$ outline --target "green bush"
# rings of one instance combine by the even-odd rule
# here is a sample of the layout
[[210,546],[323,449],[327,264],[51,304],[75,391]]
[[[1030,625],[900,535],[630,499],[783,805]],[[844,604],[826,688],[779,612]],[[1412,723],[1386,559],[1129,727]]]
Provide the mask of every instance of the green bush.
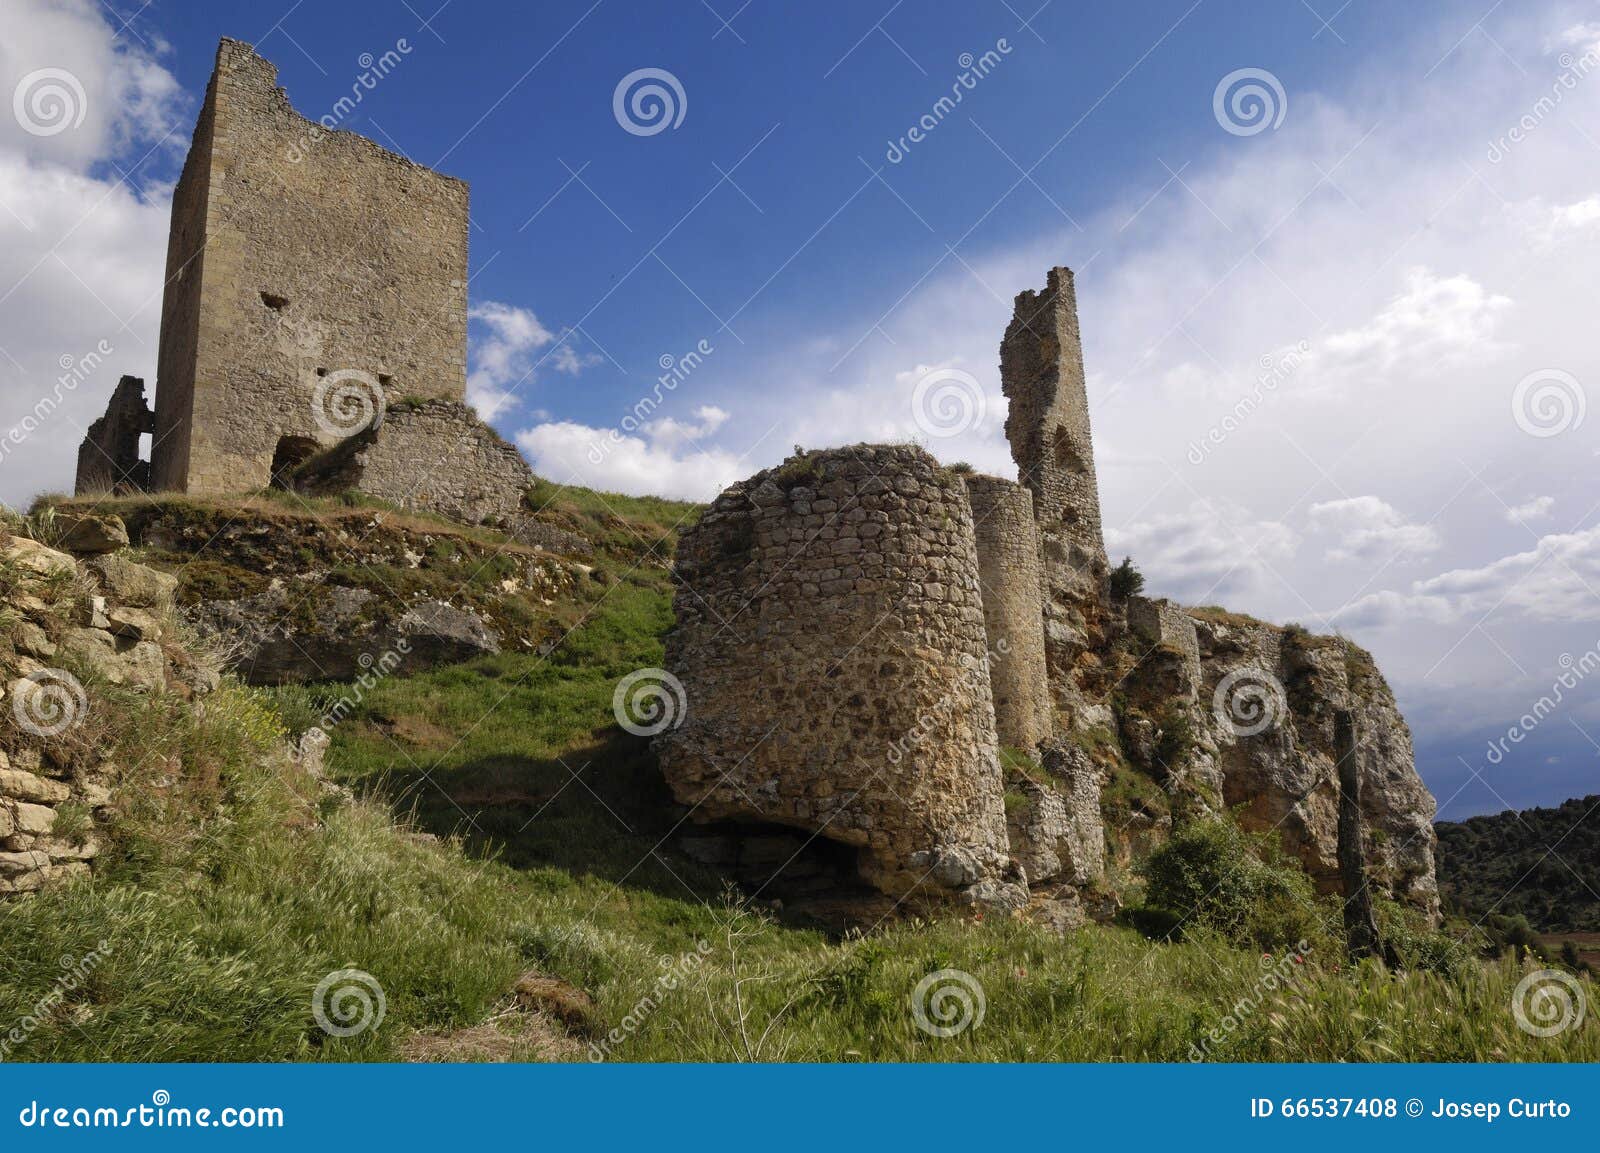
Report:
[[1200,819],[1186,825],[1136,867],[1146,883],[1145,908],[1134,923],[1149,927],[1172,925],[1162,935],[1177,939],[1191,926],[1202,926],[1218,933],[1237,946],[1271,949],[1306,941],[1316,947],[1334,943],[1330,903],[1318,899],[1306,874],[1277,850],[1268,837],[1251,837],[1227,819]]

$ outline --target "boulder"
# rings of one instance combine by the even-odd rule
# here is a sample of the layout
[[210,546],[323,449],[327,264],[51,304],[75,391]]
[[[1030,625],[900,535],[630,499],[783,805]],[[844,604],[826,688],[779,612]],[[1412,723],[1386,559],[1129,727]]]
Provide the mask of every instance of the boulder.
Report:
[[83,566],[96,578],[102,592],[111,603],[163,613],[171,609],[178,581],[176,577],[117,555],[104,555],[88,559]]
[[67,510],[58,510],[55,516],[55,526],[61,547],[71,552],[87,555],[94,555],[113,552],[129,545],[129,539],[126,527],[119,516]]

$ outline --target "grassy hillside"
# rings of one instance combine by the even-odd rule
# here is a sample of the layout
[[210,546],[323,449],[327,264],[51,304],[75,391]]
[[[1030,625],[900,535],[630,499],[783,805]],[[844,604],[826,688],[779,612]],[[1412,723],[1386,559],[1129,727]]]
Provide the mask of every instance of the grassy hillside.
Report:
[[1557,808],[1536,808],[1475,817],[1459,822],[1439,822],[1436,826],[1439,838],[1438,866],[1441,895],[1451,908],[1474,919],[1490,916],[1525,916],[1534,929],[1549,933],[1600,932],[1600,794],[1566,801]]
[[[935,924],[901,920],[840,938],[780,922],[733,899],[718,875],[675,854],[669,834],[680,816],[653,772],[646,744],[616,728],[610,697],[620,675],[660,661],[671,605],[664,559],[691,507],[569,491],[546,493],[552,512],[591,534],[613,579],[573,606],[566,632],[544,652],[510,652],[375,685],[333,727],[328,770],[348,792],[319,780],[282,753],[282,734],[314,722],[351,691],[334,686],[252,690],[226,685],[198,714],[168,699],[105,694],[105,746],[127,768],[105,861],[92,883],[0,907],[0,1020],[34,1022],[9,1060],[377,1060],[382,1059],[865,1060],[1600,1060],[1600,1034],[1593,1023],[1544,1040],[1519,1030],[1510,1009],[1519,963],[1465,961],[1399,975],[1345,961],[1321,935],[1309,952],[1244,947],[1238,934],[1191,925],[1177,943],[1150,941],[1131,928],[1096,926],[1064,938],[1022,919],[954,915]],[[383,991],[382,1025],[344,1038],[318,1027],[312,1001],[319,982],[340,969],[364,970]],[[1299,901],[1264,863],[1223,862],[1242,892]],[[919,1029],[913,997],[925,981],[924,1020],[970,1025],[946,1038]],[[62,959],[93,956],[88,976],[60,996]],[[1206,868],[1221,842],[1206,842],[1192,860]]]

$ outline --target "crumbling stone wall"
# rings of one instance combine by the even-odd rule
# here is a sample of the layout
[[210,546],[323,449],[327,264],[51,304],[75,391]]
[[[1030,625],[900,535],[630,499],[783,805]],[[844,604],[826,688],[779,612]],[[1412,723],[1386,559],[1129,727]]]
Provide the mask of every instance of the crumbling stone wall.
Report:
[[321,459],[313,460],[293,478],[296,487],[312,493],[356,490],[405,508],[431,511],[469,523],[513,523],[526,511],[522,498],[536,478],[518,451],[481,420],[469,406],[444,399],[398,404],[388,409],[380,427],[347,439]]
[[[189,664],[180,668],[161,643],[170,624],[176,579],[111,552],[77,561],[73,556],[0,530],[0,608],[9,622],[0,628],[0,674],[6,717],[0,732],[0,899],[88,874],[102,847],[96,817],[111,800],[119,772],[88,736],[101,683],[157,693],[176,683],[189,693],[215,686],[214,675]],[[96,551],[125,536],[118,525],[107,525]]]
[[974,523],[990,662],[989,671],[1000,743],[1029,752],[1051,735],[1052,721],[1043,632],[1043,610],[1037,530],[1030,493],[1016,483],[997,477],[972,475],[965,478]]
[[328,132],[295,112],[276,80],[276,69],[246,44],[224,39],[174,201],[162,322],[153,477],[154,487],[213,494],[267,485],[282,444],[300,454],[360,430],[352,409],[332,411],[326,393],[342,373],[360,373],[349,385],[383,391],[388,401],[410,396],[459,400],[464,396],[466,354],[467,187],[344,131]]
[[105,414],[91,423],[78,451],[75,492],[79,496],[142,491],[149,485],[149,465],[140,458],[140,436],[154,431],[154,415],[145,400],[143,379],[124,375],[115,388]]
[[972,512],[963,482],[918,447],[865,445],[796,456],[725,491],[680,541],[675,572],[677,625],[668,642],[667,665],[682,681],[687,708],[680,724],[656,738],[664,775],[678,800],[693,807],[694,819],[758,821],[797,827],[857,848],[859,874],[884,892],[1019,904],[1023,893],[1010,864]]

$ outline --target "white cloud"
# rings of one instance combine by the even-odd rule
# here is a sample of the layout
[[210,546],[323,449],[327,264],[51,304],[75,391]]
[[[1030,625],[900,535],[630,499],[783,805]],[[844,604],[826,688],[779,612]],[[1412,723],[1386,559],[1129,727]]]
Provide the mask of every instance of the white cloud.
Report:
[[[5,37],[0,39],[0,95],[5,98],[0,118],[0,149],[33,161],[85,173],[95,163],[132,148],[160,144],[180,155],[188,143],[182,93],[173,77],[133,35],[117,36],[104,8],[94,0],[7,0]],[[22,101],[23,117],[12,114],[17,99]]]
[[[0,317],[0,500],[19,506],[40,492],[71,490],[78,444],[88,423],[99,416],[120,374],[144,376],[152,398],[168,224],[170,185],[150,178],[147,165],[132,175],[146,184],[142,194],[127,181],[98,175],[106,160],[136,161],[153,152],[149,165],[176,157],[187,140],[189,116],[174,78],[132,37],[115,38],[100,6],[86,0],[12,0],[0,51]],[[62,130],[35,136],[14,114],[11,99],[20,86],[33,126]],[[88,363],[103,344],[111,350],[86,376],[65,368]],[[57,73],[23,81],[46,68]],[[152,146],[166,136],[170,149]]]
[[697,411],[697,423],[664,418],[641,425],[638,435],[626,435],[614,429],[599,429],[568,421],[543,423],[519,433],[516,439],[539,474],[558,483],[575,484],[633,495],[651,494],[683,499],[704,499],[754,471],[747,460],[723,449],[699,447],[699,439],[716,431],[728,417],[728,413],[707,405]]
[[1497,351],[1491,337],[1511,302],[1506,296],[1491,293],[1467,275],[1441,277],[1421,266],[1407,271],[1404,291],[1393,297],[1369,323],[1328,336],[1321,347],[1338,366],[1388,373],[1402,366],[1417,368],[1458,362],[1470,353]]
[[1545,253],[1591,235],[1600,235],[1600,195],[1591,195],[1571,203],[1551,205],[1543,197],[1537,196],[1505,207],[1506,214],[1522,232],[1528,244],[1537,252]]
[[1521,504],[1505,509],[1505,518],[1512,523],[1524,523],[1531,520],[1544,519],[1550,516],[1555,504],[1554,498],[1549,496],[1539,496]]
[[1105,532],[1108,551],[1114,558],[1129,554],[1151,580],[1152,591],[1189,604],[1229,603],[1243,611],[1250,611],[1250,601],[1278,580],[1275,570],[1292,559],[1298,546],[1298,535],[1284,523],[1255,519],[1248,510],[1198,500],[1186,508],[1121,526],[1107,525]]
[[1419,613],[1435,623],[1473,622],[1494,617],[1537,622],[1566,622],[1600,620],[1600,527],[1589,530],[1542,536],[1533,549],[1505,556],[1486,565],[1455,569],[1413,583],[1408,593],[1382,592],[1363,597],[1338,614],[1341,623],[1389,627],[1404,624],[1410,614]]
[[1326,552],[1328,560],[1386,563],[1402,557],[1427,554],[1437,550],[1441,543],[1437,531],[1430,526],[1408,522],[1402,513],[1376,496],[1368,495],[1313,504],[1309,510],[1309,521],[1313,532],[1335,536],[1336,542]]
[[595,354],[579,352],[575,346],[577,335],[570,330],[558,335],[549,330],[531,310],[497,301],[487,301],[470,306],[468,317],[479,324],[481,333],[472,340],[470,350],[472,368],[467,381],[467,399],[487,421],[507,411],[544,367],[573,376],[603,358]]

